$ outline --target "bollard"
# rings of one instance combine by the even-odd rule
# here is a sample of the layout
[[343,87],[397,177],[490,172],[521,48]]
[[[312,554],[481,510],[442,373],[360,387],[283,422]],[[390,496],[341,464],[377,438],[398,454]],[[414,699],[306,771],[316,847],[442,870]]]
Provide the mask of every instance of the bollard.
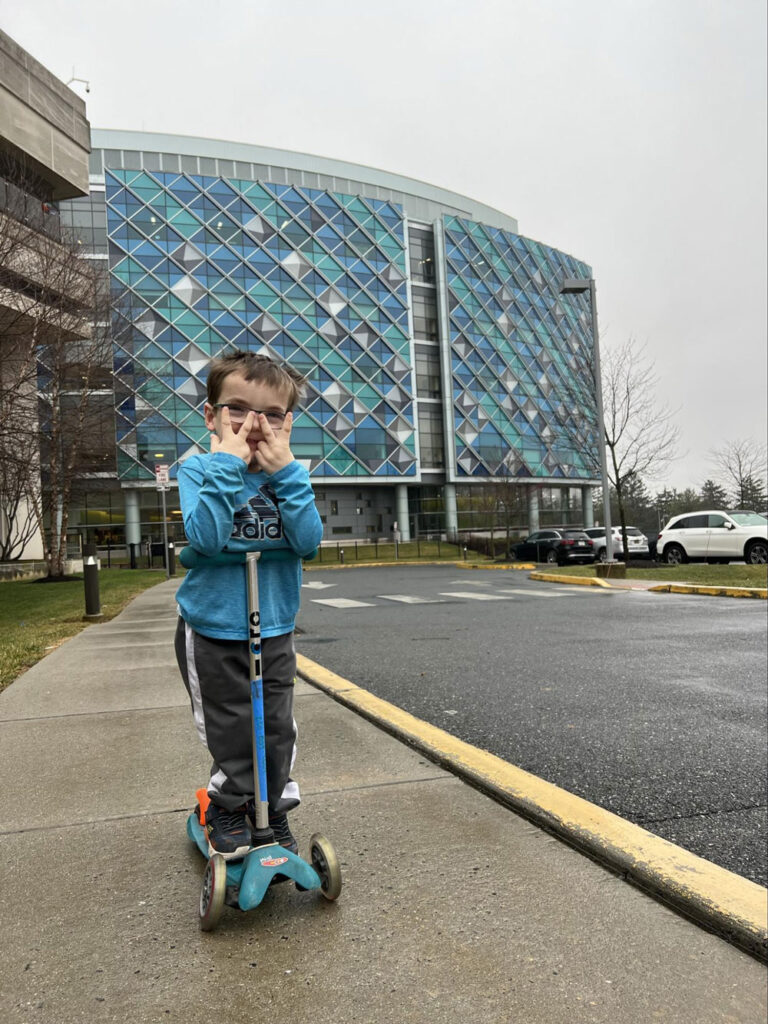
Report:
[[130,556],[130,569],[137,569],[136,554],[136,549],[138,545],[132,542],[129,546]]
[[467,549],[466,544],[463,548],[463,558],[466,562],[467,553]]
[[339,560],[340,564],[344,564],[344,550],[342,547],[339,551]]
[[98,619],[102,617],[100,602],[98,572],[98,564],[95,544],[85,544],[83,549],[84,584],[85,594],[85,619]]
[[167,577],[170,578],[175,576],[175,547],[172,541],[167,544]]

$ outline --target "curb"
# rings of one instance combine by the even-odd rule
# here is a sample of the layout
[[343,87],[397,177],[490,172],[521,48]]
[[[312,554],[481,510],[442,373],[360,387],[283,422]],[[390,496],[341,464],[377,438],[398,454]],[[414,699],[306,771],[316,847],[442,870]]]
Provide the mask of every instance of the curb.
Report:
[[669,583],[648,588],[653,592],[684,593],[692,593],[713,596],[724,596],[738,598],[768,599],[768,590],[759,588],[716,587],[714,586],[681,584]]
[[299,654],[297,675],[497,801],[592,857],[655,897],[764,962],[768,962],[768,890],[763,887],[691,853],[611,813],[407,713]]
[[354,569],[359,568],[409,566],[452,566],[456,568],[471,570],[475,569],[490,570],[504,569],[529,570],[536,568],[533,563],[497,564],[471,563],[447,559],[438,561],[416,560],[402,560],[382,562],[363,562],[326,564],[317,562],[303,563],[304,571]]
[[[695,584],[668,583],[654,585],[642,588],[649,592],[661,593],[701,594],[711,596],[724,596],[738,598],[745,598],[768,599],[768,590],[760,588],[721,587]],[[541,572],[532,572],[529,578],[537,581],[554,582],[568,584],[604,587],[610,589],[641,589],[594,577],[582,577]]]
[[593,577],[584,577],[556,574],[541,572],[532,572],[529,578],[534,580],[570,584],[574,584],[580,586],[597,586],[612,589],[611,585],[606,580]]

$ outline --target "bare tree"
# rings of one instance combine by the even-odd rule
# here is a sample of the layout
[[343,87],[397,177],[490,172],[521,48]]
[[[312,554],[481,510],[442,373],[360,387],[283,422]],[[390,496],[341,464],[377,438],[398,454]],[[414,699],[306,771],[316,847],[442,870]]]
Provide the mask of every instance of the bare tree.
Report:
[[676,450],[679,439],[679,429],[674,423],[675,411],[658,402],[656,395],[657,377],[645,354],[644,346],[638,346],[632,338],[618,348],[606,350],[602,360],[602,381],[606,447],[608,456],[608,477],[616,493],[624,550],[629,551],[626,530],[625,498],[628,486],[635,478],[662,477],[671,462],[678,457]]
[[96,439],[102,442],[112,434],[111,389],[110,307],[107,275],[101,263],[84,258],[75,241],[67,237],[45,203],[35,199],[36,183],[24,178],[24,168],[15,167],[11,178],[24,187],[3,184],[0,211],[0,459],[4,468],[0,481],[0,507],[6,556],[20,557],[29,538],[33,518],[43,538],[47,535],[46,554],[50,576],[63,576],[70,502],[79,477],[90,468],[82,461]]
[[748,438],[726,442],[722,447],[711,451],[710,458],[715,465],[730,488],[731,497],[736,507],[749,508],[756,504],[764,508],[765,503],[766,483],[768,461],[766,455],[766,446]]

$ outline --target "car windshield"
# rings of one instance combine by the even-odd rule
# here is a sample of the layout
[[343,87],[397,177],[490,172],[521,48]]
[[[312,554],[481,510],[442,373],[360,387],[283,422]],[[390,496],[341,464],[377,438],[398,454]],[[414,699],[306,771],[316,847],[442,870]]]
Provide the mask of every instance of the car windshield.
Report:
[[585,536],[584,531],[580,530],[566,530],[562,532],[563,537],[568,538],[581,538]]
[[762,514],[751,512],[734,511],[727,514],[738,524],[745,526],[765,526],[768,522],[768,518]]
[[643,536],[642,532],[637,528],[633,527],[627,527],[627,534],[633,536]]

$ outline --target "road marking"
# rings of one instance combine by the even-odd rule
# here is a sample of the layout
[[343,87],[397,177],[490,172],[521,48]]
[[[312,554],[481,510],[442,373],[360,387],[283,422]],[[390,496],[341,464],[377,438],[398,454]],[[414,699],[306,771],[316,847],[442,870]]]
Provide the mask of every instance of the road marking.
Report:
[[500,588],[498,592],[504,594],[511,594],[520,595],[528,597],[549,598],[565,596],[560,592],[544,592],[531,589],[513,588]]
[[555,588],[559,594],[577,594],[581,596],[607,595],[611,595],[611,590],[595,587],[573,588],[565,586]]
[[441,596],[446,597],[459,598],[469,600],[485,601],[502,600],[508,600],[507,597],[497,594],[488,594],[476,592],[442,592]]
[[391,595],[376,595],[381,599],[399,602],[409,604],[436,603],[446,603],[437,598],[425,598],[412,595],[395,594]]
[[368,602],[363,602],[342,598],[312,599],[312,603],[316,603],[336,608],[350,608],[373,607],[374,605]]
[[336,584],[325,583],[320,581],[310,581],[312,582],[303,583],[302,588],[312,589],[319,590],[329,588],[331,588],[338,585]]

